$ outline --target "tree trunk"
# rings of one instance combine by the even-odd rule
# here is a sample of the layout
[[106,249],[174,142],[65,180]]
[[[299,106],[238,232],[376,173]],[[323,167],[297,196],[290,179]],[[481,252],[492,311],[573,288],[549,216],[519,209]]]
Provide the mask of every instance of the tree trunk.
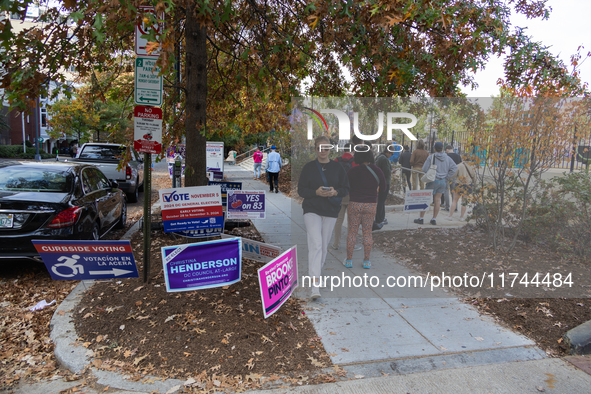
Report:
[[186,118],[185,123],[186,143],[185,174],[185,186],[201,186],[207,184],[206,175],[206,122],[207,76],[206,27],[196,22],[193,12],[195,5],[194,1],[190,0],[187,3],[187,14],[185,27],[186,31],[185,39],[186,63],[185,76],[186,98]]

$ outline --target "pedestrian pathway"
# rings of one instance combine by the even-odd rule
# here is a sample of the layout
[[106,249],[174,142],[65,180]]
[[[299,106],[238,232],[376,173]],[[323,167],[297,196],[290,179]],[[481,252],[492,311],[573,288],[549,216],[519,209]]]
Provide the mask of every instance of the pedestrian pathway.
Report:
[[[411,285],[403,288],[389,288],[383,284],[387,277],[416,277],[420,274],[398,264],[395,256],[384,255],[377,246],[371,253],[372,269],[362,269],[363,250],[354,252],[354,268],[344,268],[345,249],[341,247],[338,251],[330,250],[322,274],[363,278],[364,274],[379,278],[382,285],[355,288],[321,289],[321,299],[308,302],[306,311],[332,361],[354,376],[373,377],[472,367],[501,371],[510,363],[536,361],[531,367],[546,365],[546,355],[532,341],[501,326],[488,316],[481,316],[476,309],[459,301],[456,297],[439,289]],[[253,221],[265,241],[286,248],[297,245],[300,286],[297,296],[307,298],[309,290],[302,287],[301,279],[307,272],[307,257],[306,236],[301,205],[281,193],[267,193],[267,219]],[[390,209],[387,214],[388,224],[385,229],[418,228],[412,221],[417,216]],[[265,190],[266,185],[252,179],[251,173],[238,168],[227,172],[229,180],[243,182],[243,189]],[[586,384],[591,384],[591,377],[565,365]],[[457,226],[465,224],[457,221],[438,220],[438,227]],[[297,391],[298,392],[325,392],[319,388]],[[483,383],[480,387],[484,390],[487,385]],[[398,383],[394,378],[390,384]]]

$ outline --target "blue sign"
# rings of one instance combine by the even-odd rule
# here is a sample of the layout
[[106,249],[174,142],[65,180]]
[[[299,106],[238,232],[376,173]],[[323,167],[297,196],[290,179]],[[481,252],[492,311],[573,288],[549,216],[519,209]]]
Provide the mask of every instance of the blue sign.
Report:
[[[213,228],[196,230],[184,231],[178,231],[173,233],[180,236],[190,238],[199,238],[210,237],[221,236],[224,232],[224,224],[223,226],[224,221],[222,221],[222,226]],[[225,221],[225,212],[223,212],[223,217]]]
[[405,211],[414,210],[427,210],[428,207],[429,209],[429,205],[427,204],[416,204],[412,205],[405,205],[404,209]]
[[167,292],[189,291],[217,287],[226,286],[240,281],[241,275],[242,243],[240,238],[232,238],[161,248],[164,274]]
[[227,206],[227,191],[230,190],[242,190],[242,182],[230,182],[214,181],[210,181],[209,180],[208,185],[220,185],[221,189],[222,197],[222,204],[223,206]]
[[40,255],[53,280],[75,280],[117,278],[138,277],[138,272],[131,247],[130,241],[95,241],[87,240],[81,241],[71,240],[67,241],[45,240],[33,240],[32,242]]
[[228,219],[265,219],[265,191],[258,190],[256,191],[232,191],[228,191],[228,202],[227,211]]

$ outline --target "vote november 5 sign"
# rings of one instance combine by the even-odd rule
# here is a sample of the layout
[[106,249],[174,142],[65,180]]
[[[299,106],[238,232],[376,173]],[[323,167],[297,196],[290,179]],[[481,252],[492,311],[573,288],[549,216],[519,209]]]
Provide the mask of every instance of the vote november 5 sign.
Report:
[[40,255],[53,280],[70,280],[101,279],[117,277],[138,277],[138,273],[129,241],[65,241],[33,240],[32,242]]
[[203,289],[230,285],[241,280],[241,271],[242,247],[240,238],[234,238],[161,248],[166,287],[168,292],[175,292]]
[[187,231],[223,227],[223,211],[221,199],[221,191],[219,186],[200,186],[172,189],[163,189],[159,190],[161,205],[164,232]]
[[258,270],[259,282],[261,294],[264,317],[267,318],[277,311],[289,298],[298,285],[297,278],[297,254],[296,247],[294,246]]

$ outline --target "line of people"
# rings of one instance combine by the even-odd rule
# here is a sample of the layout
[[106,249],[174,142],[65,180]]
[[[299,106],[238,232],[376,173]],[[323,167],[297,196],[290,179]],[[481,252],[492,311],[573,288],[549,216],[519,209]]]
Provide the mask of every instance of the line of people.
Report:
[[[319,279],[327,256],[329,243],[334,229],[335,235],[332,249],[338,249],[345,215],[348,219],[348,228],[344,266],[348,268],[353,267],[353,254],[360,226],[362,231],[362,241],[364,252],[362,268],[371,269],[370,256],[373,244],[372,232],[380,228],[387,222],[385,218],[385,202],[388,195],[392,173],[391,156],[397,145],[385,148],[375,159],[370,145],[366,145],[358,141],[352,141],[357,147],[351,155],[351,144],[345,145],[343,155],[335,160],[329,160],[330,149],[321,149],[322,144],[330,145],[330,139],[325,136],[316,137],[314,148],[317,158],[309,162],[303,167],[298,183],[298,193],[303,199],[302,205],[307,235],[309,275],[316,279],[312,288],[311,299],[320,298]],[[431,224],[436,224],[436,219],[440,209],[441,197],[450,185],[453,198],[450,209],[450,219],[462,194],[470,193],[472,184],[475,180],[475,170],[462,162],[460,156],[456,158],[443,152],[443,145],[440,141],[434,145],[435,153],[430,156],[424,148],[424,141],[419,141],[416,150],[411,155],[406,145],[399,158],[404,170],[402,174],[409,189],[411,188],[411,171],[415,186],[421,186],[420,175],[427,172],[432,165],[437,165],[435,180],[423,186],[433,191],[435,203]],[[423,224],[425,212],[421,212],[419,219],[415,219],[415,223]],[[462,206],[461,218],[464,218],[466,207]],[[459,158],[460,164],[456,164],[454,160]]]

